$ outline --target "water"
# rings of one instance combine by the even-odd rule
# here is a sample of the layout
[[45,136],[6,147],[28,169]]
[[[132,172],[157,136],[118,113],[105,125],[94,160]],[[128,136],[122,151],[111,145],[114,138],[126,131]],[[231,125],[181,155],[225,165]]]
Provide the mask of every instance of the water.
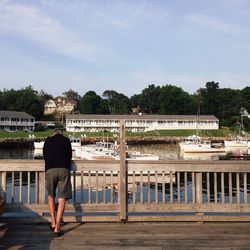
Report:
[[[132,145],[134,146],[129,145],[128,149],[132,151],[138,151],[145,154],[152,154],[157,155],[163,160],[219,160],[219,155],[224,155],[227,153],[188,153],[184,154],[180,152],[179,145],[171,144],[153,144],[149,145]],[[40,149],[36,150],[24,148],[20,148],[16,147],[11,149],[0,149],[0,159],[33,159],[38,156],[38,157],[42,157],[42,150]],[[245,153],[236,148],[230,148],[228,152],[232,152],[232,153],[236,154]]]
[[[129,149],[139,151],[142,153],[159,155],[160,158],[166,160],[180,160],[184,159],[189,160],[189,159],[204,160],[218,160],[219,156],[218,154],[193,154],[181,155],[178,145],[170,144],[156,144],[154,145],[143,145],[129,146]],[[15,148],[11,149],[0,149],[0,159],[34,159],[34,150],[25,148]],[[141,196],[140,193],[143,192],[143,202],[147,202],[147,193],[150,192],[152,198],[152,202],[155,201],[155,186],[153,185],[148,186],[144,183],[142,189],[139,183],[137,183],[136,201],[140,201]],[[23,202],[27,202],[27,173],[23,173],[23,192],[22,197]],[[7,176],[7,202],[10,203],[11,191],[11,172]],[[15,203],[19,199],[18,195],[19,191],[19,173],[15,173]],[[34,173],[31,173],[31,203],[34,203],[34,198],[35,182],[35,178]],[[188,175],[188,199],[191,203],[191,190],[192,184],[191,179],[191,175]],[[180,189],[181,201],[184,199],[184,179],[181,175],[180,183],[181,191]],[[233,194],[233,202],[236,201],[236,180],[234,175],[232,182]],[[166,183],[165,190],[165,197],[166,201],[170,199],[170,187],[169,183]],[[158,199],[160,203],[163,199],[162,184],[158,184]],[[219,175],[217,180],[218,192],[218,202],[221,202],[220,181]],[[204,184],[203,197],[205,202],[207,192],[206,189],[206,180],[204,174],[203,179],[203,186]],[[243,177],[240,180],[240,199],[243,200]],[[228,191],[228,183],[225,182],[225,198],[227,203],[229,198]],[[85,188],[83,194],[84,198],[84,202],[88,202],[88,190]],[[174,200],[177,199],[177,185],[175,181],[173,188],[174,188]],[[81,193],[78,189],[76,193],[76,201],[81,200]],[[103,198],[103,191],[98,191],[98,198],[101,202]],[[95,200],[96,195],[96,191],[92,189],[91,194],[92,199]],[[106,190],[107,201],[110,201],[110,189]],[[215,199],[213,190],[210,190],[211,195],[210,196],[211,200]],[[211,188],[213,185],[213,174],[210,174]],[[250,176],[248,176],[248,195],[249,197]],[[117,192],[114,190],[114,199],[117,200]],[[131,194],[129,192],[129,202],[132,202]],[[225,173],[225,180],[227,180],[227,177]]]

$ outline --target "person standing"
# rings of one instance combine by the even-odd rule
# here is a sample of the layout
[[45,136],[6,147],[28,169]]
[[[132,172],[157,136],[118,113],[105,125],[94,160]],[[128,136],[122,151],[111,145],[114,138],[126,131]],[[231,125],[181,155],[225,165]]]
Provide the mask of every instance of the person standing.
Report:
[[[58,128],[53,130],[53,136],[47,137],[44,144],[43,151],[44,158],[45,162],[45,168],[46,176],[45,174],[46,182],[46,186],[48,194],[48,204],[51,220],[50,229],[54,231],[54,236],[61,236],[63,233],[60,226],[65,208],[66,201],[72,197],[71,191],[70,172],[71,167],[72,151],[71,143],[68,137],[63,136],[62,130]],[[56,190],[58,187],[58,207],[57,214],[55,214],[55,204]]]

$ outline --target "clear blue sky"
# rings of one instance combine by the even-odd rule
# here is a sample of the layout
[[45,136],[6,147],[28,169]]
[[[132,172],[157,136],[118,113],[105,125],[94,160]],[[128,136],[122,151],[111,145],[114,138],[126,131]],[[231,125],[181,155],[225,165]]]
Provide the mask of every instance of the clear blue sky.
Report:
[[193,93],[209,81],[218,81],[221,88],[228,87],[236,89],[241,89],[250,85],[250,0],[244,0],[0,0],[0,90],[14,88],[19,88],[31,85],[38,91],[42,89],[55,96],[60,95],[66,90],[73,89],[82,95],[89,90],[93,90],[101,96],[104,90],[111,89],[129,96],[139,93],[150,84],[160,85],[171,84],[182,87],[186,91]]

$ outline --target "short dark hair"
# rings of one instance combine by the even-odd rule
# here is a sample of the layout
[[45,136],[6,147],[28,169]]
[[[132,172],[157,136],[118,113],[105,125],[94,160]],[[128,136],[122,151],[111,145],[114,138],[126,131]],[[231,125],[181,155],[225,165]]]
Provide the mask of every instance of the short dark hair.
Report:
[[54,128],[53,131],[53,135],[58,134],[63,134],[62,130],[59,128]]

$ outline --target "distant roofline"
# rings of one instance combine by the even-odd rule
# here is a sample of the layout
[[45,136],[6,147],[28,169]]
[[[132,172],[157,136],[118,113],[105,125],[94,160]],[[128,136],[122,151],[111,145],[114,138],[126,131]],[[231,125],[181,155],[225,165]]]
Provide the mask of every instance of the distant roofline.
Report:
[[[90,119],[94,120],[105,119],[117,120],[122,119],[135,119],[139,120],[150,119],[156,120],[154,119],[167,120],[197,120],[197,115],[143,115],[114,115],[86,114],[68,114],[67,116],[66,114],[66,119]],[[219,119],[213,115],[200,115],[199,120],[208,120],[219,121]]]
[[5,116],[3,117],[19,118],[30,118],[34,119],[36,118],[31,115],[25,112],[19,111],[12,111],[0,110],[0,117],[1,117]]

